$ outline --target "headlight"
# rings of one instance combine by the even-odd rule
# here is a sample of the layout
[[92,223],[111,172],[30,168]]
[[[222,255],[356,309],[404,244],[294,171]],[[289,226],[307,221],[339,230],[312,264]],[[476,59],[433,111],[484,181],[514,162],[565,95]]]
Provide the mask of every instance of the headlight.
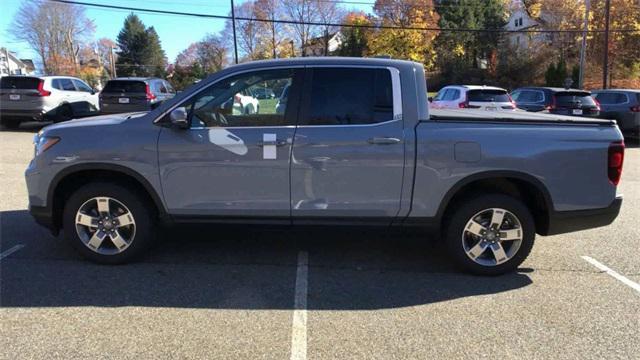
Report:
[[50,148],[56,144],[60,141],[60,137],[38,136],[34,139],[35,147],[35,156],[37,156],[43,153]]

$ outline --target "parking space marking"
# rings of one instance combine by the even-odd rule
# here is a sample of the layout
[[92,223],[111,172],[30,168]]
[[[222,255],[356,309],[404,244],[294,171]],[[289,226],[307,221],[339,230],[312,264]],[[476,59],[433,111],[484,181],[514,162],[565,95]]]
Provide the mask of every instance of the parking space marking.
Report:
[[18,251],[24,247],[26,245],[20,244],[19,244],[12,247],[4,252],[0,253],[0,260],[1,260]]
[[298,261],[296,277],[294,301],[294,308],[292,328],[291,353],[290,360],[305,360],[307,357],[307,305],[308,283],[308,253],[305,251],[300,251],[298,255]]
[[594,259],[588,256],[582,256],[583,259],[609,275],[635,290],[640,293],[640,284],[639,284],[616,272],[610,268]]

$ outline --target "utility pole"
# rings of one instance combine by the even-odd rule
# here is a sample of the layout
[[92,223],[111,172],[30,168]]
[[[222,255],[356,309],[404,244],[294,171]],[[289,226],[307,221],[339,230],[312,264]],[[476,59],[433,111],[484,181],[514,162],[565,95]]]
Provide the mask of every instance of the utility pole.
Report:
[[234,56],[235,64],[238,64],[238,54],[237,47],[236,28],[235,11],[234,0],[231,0],[231,4],[232,22],[233,35],[234,47]]
[[109,54],[111,70],[112,79],[116,78],[117,77],[116,70],[116,66],[115,66],[113,50],[114,50],[113,46],[110,46],[110,50]]
[[609,66],[608,61],[609,39],[610,12],[610,0],[606,0],[605,7],[605,22],[604,45],[603,68],[603,82],[602,89],[608,89]]
[[586,47],[587,43],[586,43],[588,28],[588,24],[590,8],[590,0],[585,0],[585,6],[584,27],[582,37],[582,43],[580,55],[580,66],[579,81],[578,88],[584,88],[584,75],[585,69]]

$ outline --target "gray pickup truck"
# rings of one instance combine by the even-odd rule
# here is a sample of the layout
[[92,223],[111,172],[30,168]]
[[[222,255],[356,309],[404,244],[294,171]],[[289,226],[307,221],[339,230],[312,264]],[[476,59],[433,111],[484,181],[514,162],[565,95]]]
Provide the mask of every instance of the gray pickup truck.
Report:
[[[525,260],[533,245],[535,234],[550,235],[607,225],[617,217],[623,199],[615,193],[621,175],[624,152],[623,138],[614,121],[511,112],[507,113],[446,111],[429,114],[425,74],[421,64],[400,60],[341,58],[304,58],[246,63],[217,72],[150,112],[103,116],[66,122],[46,127],[35,137],[35,157],[26,170],[31,215],[55,234],[62,228],[67,239],[87,258],[102,263],[121,263],[133,259],[152,243],[159,223],[197,222],[350,225],[413,226],[437,231],[454,261],[466,271],[491,276],[513,270]],[[243,102],[254,101],[242,94],[273,90],[275,98],[259,99],[254,112],[241,111]]]

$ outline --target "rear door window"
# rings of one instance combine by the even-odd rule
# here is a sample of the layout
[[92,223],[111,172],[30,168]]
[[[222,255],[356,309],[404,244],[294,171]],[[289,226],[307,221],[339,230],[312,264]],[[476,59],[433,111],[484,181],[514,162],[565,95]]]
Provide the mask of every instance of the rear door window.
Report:
[[595,106],[595,102],[588,92],[559,92],[555,94],[555,96],[557,105],[562,107],[582,105],[591,105]]
[[309,125],[347,125],[370,124],[393,120],[393,91],[390,71],[385,69],[345,68],[314,68],[313,73],[313,78],[307,100],[309,104],[307,108],[307,112],[303,118]]
[[71,79],[62,78],[64,79],[59,79],[63,90],[68,91],[76,91],[76,89]]
[[509,102],[510,100],[508,94],[505,90],[495,90],[483,89],[481,90],[469,90],[467,94],[469,102]]
[[37,89],[40,79],[32,77],[24,77],[7,76],[3,77],[0,77],[0,89],[23,89],[28,90]]
[[107,83],[103,91],[103,92],[108,93],[146,93],[146,85],[144,82],[140,81],[113,80],[108,82]]
[[91,87],[90,87],[85,83],[79,80],[73,79],[75,80],[72,80],[78,90],[84,92],[91,92],[93,91]]

